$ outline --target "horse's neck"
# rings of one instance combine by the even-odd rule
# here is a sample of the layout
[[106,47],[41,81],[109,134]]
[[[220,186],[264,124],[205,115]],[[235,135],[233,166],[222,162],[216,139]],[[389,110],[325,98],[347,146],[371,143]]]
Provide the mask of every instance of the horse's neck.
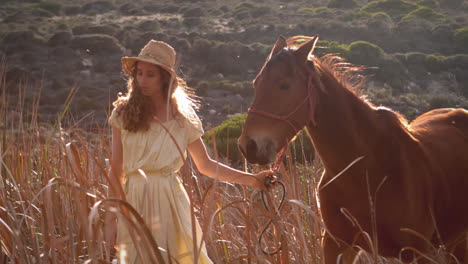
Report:
[[314,127],[310,121],[307,127],[308,131],[325,167],[332,170],[339,172],[359,157],[364,155],[367,151],[366,147],[372,139],[372,132],[375,125],[373,111],[372,107],[346,88],[334,78],[329,77],[327,80],[321,80],[326,88],[326,93],[322,92],[317,93],[316,119],[317,125]]

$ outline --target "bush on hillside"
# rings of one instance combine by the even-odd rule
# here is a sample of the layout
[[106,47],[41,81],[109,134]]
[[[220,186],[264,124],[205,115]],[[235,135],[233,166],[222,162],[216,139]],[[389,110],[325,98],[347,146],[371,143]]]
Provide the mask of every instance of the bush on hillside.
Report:
[[249,1],[245,1],[240,3],[236,5],[233,12],[233,16],[241,20],[251,18],[255,18],[263,16],[272,12],[271,8],[267,6],[258,6],[258,5],[254,3]]
[[419,0],[418,2],[417,0],[417,5],[435,9],[440,7],[440,5],[438,1],[436,0]]
[[352,43],[348,46],[349,51],[347,55],[349,59],[352,63],[364,65],[369,66],[378,66],[386,53],[377,45],[364,41],[357,41]]
[[351,21],[364,19],[368,19],[371,15],[370,13],[360,10],[350,10],[339,16],[340,20],[345,21]]
[[235,6],[235,9],[239,10],[240,9],[253,9],[257,7],[255,3],[249,1],[245,1],[240,3]]
[[98,1],[90,2],[83,5],[82,9],[84,13],[94,12],[97,13],[105,13],[111,11],[115,9],[113,2],[106,0],[100,0]]
[[197,58],[211,58],[212,53],[211,52],[213,47],[216,45],[215,42],[207,39],[197,37],[193,42],[192,49],[192,51]]
[[183,20],[183,24],[188,28],[192,29],[200,26],[204,24],[205,20],[204,21],[203,17],[185,17]]
[[330,8],[351,9],[354,8],[358,6],[355,0],[329,0],[327,7]]
[[89,25],[84,24],[86,25],[79,25],[75,27],[72,28],[73,35],[97,34],[108,35],[112,36],[116,35],[118,26],[113,24],[105,25]]
[[437,73],[445,69],[446,69],[445,58],[444,56],[429,54],[430,55],[426,55],[424,61],[424,66],[429,72],[433,73]]
[[426,58],[426,54],[419,52],[412,52],[404,54],[403,58],[403,62],[408,69],[414,74],[423,75],[427,74],[426,70],[423,66],[425,63]]
[[440,6],[443,8],[453,9],[457,9],[461,7],[464,3],[466,1],[462,0],[444,0],[442,5]]
[[55,15],[59,15],[62,8],[62,4],[54,1],[42,1],[35,6],[46,11],[47,11]]
[[[234,163],[241,164],[244,160],[244,158],[238,149],[237,140],[240,137],[247,115],[245,112],[244,114],[236,115],[225,121],[220,125],[206,132],[203,138],[207,145],[211,148],[213,147],[213,136],[216,140],[216,150],[220,157],[225,158]],[[289,145],[293,156],[292,159],[298,162],[304,162],[304,156],[309,163],[313,160],[315,153],[313,146],[309,139],[307,138],[306,133],[303,131],[298,134],[295,141]]]
[[429,52],[436,49],[441,46],[438,39],[437,42],[433,41],[433,36],[431,31],[434,27],[433,23],[427,20],[415,19],[411,19],[409,20],[403,20],[397,23],[393,30],[392,41],[393,48],[397,51],[406,51],[411,50],[425,52]]
[[87,34],[81,35],[75,37],[72,41],[70,47],[77,49],[89,50],[90,54],[97,55],[120,55],[124,53],[124,49],[117,39],[111,36],[106,35],[94,34]]
[[429,99],[429,107],[430,109],[445,108],[449,108],[459,104],[459,100],[458,100],[453,97],[446,95],[437,95],[439,96],[435,96]]
[[429,72],[433,73],[437,73],[441,71],[451,69],[449,57],[442,56],[433,54],[426,54],[419,52],[412,52],[404,55],[403,59],[400,59],[401,62],[405,64],[405,65],[411,73],[421,75],[425,75]]
[[393,18],[397,20],[414,10],[418,7],[417,5],[407,1],[401,0],[378,0],[372,2],[361,8],[361,10],[371,13],[380,12],[385,12],[389,14]]
[[48,45],[53,46],[55,46],[68,45],[71,41],[73,37],[72,33],[68,31],[57,31],[48,41]]
[[185,18],[190,17],[201,17],[205,16],[205,10],[199,7],[195,7],[197,8],[192,8],[188,9],[183,13],[183,17]]
[[[206,81],[202,81],[197,84],[196,91],[197,95],[202,96],[206,95],[210,90],[214,90],[221,89],[230,91],[234,94],[238,94],[245,97],[251,96],[253,92],[252,85],[252,81],[233,81],[225,79],[220,80]],[[229,114],[235,112],[233,111],[225,113]]]
[[395,57],[390,55],[385,54],[378,63],[378,67],[376,77],[381,80],[389,84],[394,91],[402,92],[404,88],[404,84],[407,79],[407,71],[403,64]]
[[32,15],[40,17],[45,17],[49,18],[54,16],[55,15],[51,12],[47,10],[37,7],[36,7],[31,10]]
[[375,12],[377,13],[372,13],[371,16],[372,19],[381,20],[388,22],[392,22],[392,18],[385,12]]
[[238,149],[237,144],[237,140],[240,135],[242,131],[242,127],[245,121],[247,114],[240,115],[236,115],[230,119],[226,120],[218,126],[208,131],[204,134],[203,138],[207,146],[213,149],[213,137],[216,141],[216,150],[219,156],[227,159],[233,162],[240,163],[243,159],[242,155]]
[[161,30],[161,26],[159,22],[158,21],[150,20],[144,20],[138,24],[137,28],[144,32],[148,31],[153,32],[160,32]]
[[446,20],[445,16],[441,13],[437,12],[430,8],[426,7],[421,7],[409,13],[401,19],[403,20],[420,19],[422,19],[427,20],[433,22],[442,22]]
[[68,16],[72,16],[80,14],[82,11],[82,9],[80,5],[76,5],[72,4],[74,5],[68,5],[63,8],[63,10],[64,14]]
[[456,46],[459,51],[464,52],[468,52],[468,27],[464,27],[464,28],[457,29],[454,34],[454,41]]
[[119,11],[124,15],[137,15],[142,13],[142,12],[139,7],[135,4],[131,2],[129,3],[122,4],[119,8]]
[[333,41],[319,40],[316,47],[316,54],[320,56],[325,55],[323,54],[328,54],[333,53],[331,54],[336,54],[341,57],[346,57],[349,51],[348,47],[346,45],[338,43],[339,42]]
[[3,37],[2,45],[1,49],[4,50],[6,49],[7,52],[15,52],[20,51],[24,49],[29,50],[40,48],[45,43],[44,39],[37,35],[32,31],[15,31],[6,33]]
[[457,69],[455,68],[461,69],[467,71],[468,69],[468,54],[457,54],[459,55],[455,55],[446,57],[445,62],[445,63],[449,69]]
[[368,21],[368,27],[370,31],[374,34],[378,35],[385,34],[391,34],[393,25],[393,21],[392,19],[387,13],[383,12],[376,12],[378,13],[373,13]]
[[315,12],[315,8],[303,7],[305,8],[301,8],[297,10],[297,12],[310,13],[314,14]]

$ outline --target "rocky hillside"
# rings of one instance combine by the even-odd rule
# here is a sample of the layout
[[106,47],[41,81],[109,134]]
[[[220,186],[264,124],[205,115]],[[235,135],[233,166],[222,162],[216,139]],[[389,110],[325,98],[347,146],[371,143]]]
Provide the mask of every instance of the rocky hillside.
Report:
[[207,127],[217,125],[231,115],[246,111],[252,97],[251,81],[263,63],[277,36],[310,35],[320,34],[320,47],[316,54],[337,53],[353,63],[370,66],[366,92],[375,104],[382,104],[396,109],[411,119],[420,113],[436,107],[451,106],[468,107],[468,2],[461,0],[406,0],[329,0],[260,0],[256,1],[218,0],[133,1],[119,0],[2,0],[0,4],[0,56],[5,57],[8,64],[6,86],[11,100],[18,95],[18,86],[26,89],[26,103],[31,101],[35,93],[34,88],[42,87],[39,110],[43,121],[55,119],[63,109],[69,95],[74,94],[69,117],[74,120],[85,117],[83,123],[104,122],[117,93],[125,91],[125,81],[121,73],[120,58],[125,55],[136,55],[149,39],[165,40],[178,50],[178,71],[195,90],[201,101],[201,114]]

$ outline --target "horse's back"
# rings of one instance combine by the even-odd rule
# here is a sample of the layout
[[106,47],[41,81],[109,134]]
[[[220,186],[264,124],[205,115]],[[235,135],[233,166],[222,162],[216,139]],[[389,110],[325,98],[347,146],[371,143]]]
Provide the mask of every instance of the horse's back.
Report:
[[447,240],[452,240],[458,234],[468,231],[468,118],[468,111],[463,109],[437,109],[421,115],[410,124],[410,130],[414,136],[419,140],[425,151],[439,170],[434,172],[434,176],[436,203],[434,208],[441,234]]

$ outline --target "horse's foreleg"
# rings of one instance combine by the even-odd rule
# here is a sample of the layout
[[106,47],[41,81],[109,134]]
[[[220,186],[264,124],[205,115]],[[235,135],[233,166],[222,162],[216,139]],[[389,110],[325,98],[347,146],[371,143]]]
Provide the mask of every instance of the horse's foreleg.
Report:
[[352,264],[356,256],[357,251],[343,242],[334,240],[330,235],[326,232],[324,237],[322,241],[322,245],[324,252],[324,264],[336,264],[338,263],[343,264]]

